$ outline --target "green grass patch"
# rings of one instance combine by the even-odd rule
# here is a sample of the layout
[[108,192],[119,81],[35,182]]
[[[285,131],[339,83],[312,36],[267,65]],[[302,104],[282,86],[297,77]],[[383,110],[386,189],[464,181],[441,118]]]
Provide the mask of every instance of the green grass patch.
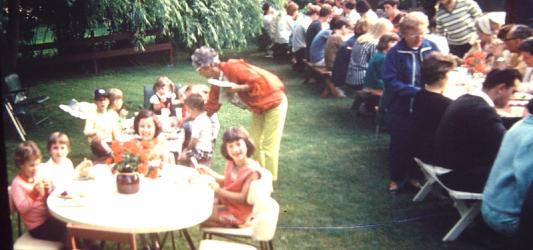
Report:
[[[280,216],[274,244],[277,249],[478,249],[467,239],[461,238],[455,243],[442,243],[441,239],[459,217],[449,201],[431,197],[420,203],[410,202],[415,193],[402,193],[393,197],[386,190],[388,179],[387,159],[388,137],[385,133],[377,141],[374,136],[374,124],[371,118],[355,117],[350,110],[351,99],[319,99],[321,86],[317,84],[303,84],[303,77],[291,70],[289,65],[276,63],[255,53],[248,52],[237,54],[225,54],[224,57],[244,57],[252,63],[277,73],[285,81],[289,104],[289,109],[281,147],[279,176],[273,196],[281,205]],[[57,130],[67,132],[73,145],[70,157],[76,165],[85,157],[91,157],[86,139],[82,134],[84,122],[65,113],[58,108],[58,104],[66,104],[73,98],[82,101],[90,101],[95,88],[118,87],[124,91],[126,102],[132,103],[132,109],[143,104],[143,84],[153,84],[158,76],[165,75],[178,84],[206,83],[190,65],[185,55],[181,55],[173,67],[154,65],[114,68],[102,68],[100,75],[63,73],[37,77],[30,81],[32,93],[51,95],[51,99],[43,113],[50,114],[53,123],[38,127],[28,126],[29,138],[36,141],[43,151],[47,160],[48,156],[45,151],[46,139],[50,133]],[[226,104],[218,113],[223,132],[229,126],[249,126],[250,113]],[[13,149],[18,142],[13,129],[7,125],[5,132],[8,139],[6,143],[8,162],[9,177],[13,178],[16,172],[12,162]],[[225,161],[217,150],[214,156],[214,168],[221,172]],[[190,229],[194,242],[199,242],[200,238],[197,229]],[[183,239],[178,239],[180,246],[184,247]],[[168,242],[165,249],[171,249]]]

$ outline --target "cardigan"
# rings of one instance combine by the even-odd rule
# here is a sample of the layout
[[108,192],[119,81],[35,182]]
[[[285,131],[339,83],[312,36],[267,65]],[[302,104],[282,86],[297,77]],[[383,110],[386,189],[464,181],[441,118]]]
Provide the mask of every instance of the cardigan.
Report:
[[[518,122],[505,134],[502,143],[483,192],[482,213],[485,220],[489,225],[509,223],[507,222],[511,221],[515,222],[515,230],[517,229],[519,216],[524,199],[529,187],[533,181],[533,133],[533,116],[529,115]],[[498,225],[493,228],[498,230]]]
[[489,105],[482,97],[469,94],[465,94],[450,104],[440,122],[436,133],[435,146],[435,158],[437,165],[446,168],[454,170],[451,173],[457,174],[466,173],[473,171],[484,176],[479,177],[486,178],[494,161],[504,134],[506,130],[501,119],[492,106]]

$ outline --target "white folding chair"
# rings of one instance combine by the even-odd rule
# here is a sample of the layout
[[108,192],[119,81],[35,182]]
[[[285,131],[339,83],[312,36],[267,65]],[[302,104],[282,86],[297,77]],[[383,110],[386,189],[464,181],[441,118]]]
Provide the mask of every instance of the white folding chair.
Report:
[[[445,186],[438,178],[437,171],[428,171],[439,185],[447,191],[461,217],[457,223],[451,228],[441,241],[454,241],[475,218],[479,214],[482,200],[482,193],[473,193],[453,190]],[[415,157],[415,161],[424,169],[439,168],[436,166],[432,166],[423,162],[419,159]]]
[[446,168],[438,167],[427,164],[423,162],[419,159],[415,157],[414,159],[420,167],[420,168],[426,179],[424,184],[414,197],[413,200],[415,202],[424,200],[429,193],[430,193],[432,189],[439,186],[437,182],[437,176],[443,174],[450,172],[452,170]]
[[[256,170],[259,171],[261,176],[260,179],[252,181],[250,185],[247,197],[247,203],[254,205],[253,207],[252,216],[254,218],[266,208],[263,205],[265,200],[271,199],[270,196],[273,190],[272,183],[272,175],[267,169],[261,168]],[[203,239],[211,239],[213,235],[225,238],[230,238],[234,239],[235,237],[242,238],[252,238],[253,232],[253,227],[251,226],[240,228],[211,227],[201,227],[200,229],[203,234]],[[204,244],[210,244],[209,242]]]
[[[251,222],[251,239],[254,241],[259,242],[259,248],[263,250],[273,250],[272,240],[275,234],[279,213],[279,205],[275,200],[268,196],[266,199],[258,200],[254,207],[260,207],[260,212],[255,215]],[[205,239],[200,242],[199,250],[218,250],[225,249],[240,250],[257,249],[256,247],[249,243],[242,244],[233,242],[223,241],[209,239]]]
[[13,203],[11,196],[11,188],[9,185],[8,189],[10,212],[12,214],[16,214],[17,218],[19,237],[15,241],[13,247],[14,250],[58,250],[63,249],[63,243],[59,242],[43,240],[33,238],[27,231],[22,234],[21,228],[20,217],[17,213],[15,205]]

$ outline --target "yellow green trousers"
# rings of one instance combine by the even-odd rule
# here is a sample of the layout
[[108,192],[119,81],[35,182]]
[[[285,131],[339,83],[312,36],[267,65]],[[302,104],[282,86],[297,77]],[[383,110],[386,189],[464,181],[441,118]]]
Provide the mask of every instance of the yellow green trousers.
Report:
[[250,131],[250,135],[255,144],[256,148],[253,158],[272,173],[273,180],[277,180],[278,170],[278,164],[280,145],[283,132],[288,105],[287,97],[284,94],[282,102],[276,107],[260,114],[252,112],[252,118]]

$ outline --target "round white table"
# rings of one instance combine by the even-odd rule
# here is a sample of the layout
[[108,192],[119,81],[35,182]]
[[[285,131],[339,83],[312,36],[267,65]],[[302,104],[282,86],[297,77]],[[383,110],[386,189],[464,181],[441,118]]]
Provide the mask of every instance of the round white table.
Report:
[[[141,178],[139,193],[129,195],[119,194],[116,190],[115,176],[111,175],[93,180],[74,180],[62,190],[56,189],[49,197],[47,202],[50,213],[56,218],[67,223],[79,224],[99,227],[104,230],[133,232],[137,234],[166,232],[189,228],[206,220],[211,215],[214,198],[213,191],[195,169],[186,167],[170,165],[164,167],[161,173],[162,177],[157,179]],[[68,200],[60,195],[64,191],[68,192]]]

